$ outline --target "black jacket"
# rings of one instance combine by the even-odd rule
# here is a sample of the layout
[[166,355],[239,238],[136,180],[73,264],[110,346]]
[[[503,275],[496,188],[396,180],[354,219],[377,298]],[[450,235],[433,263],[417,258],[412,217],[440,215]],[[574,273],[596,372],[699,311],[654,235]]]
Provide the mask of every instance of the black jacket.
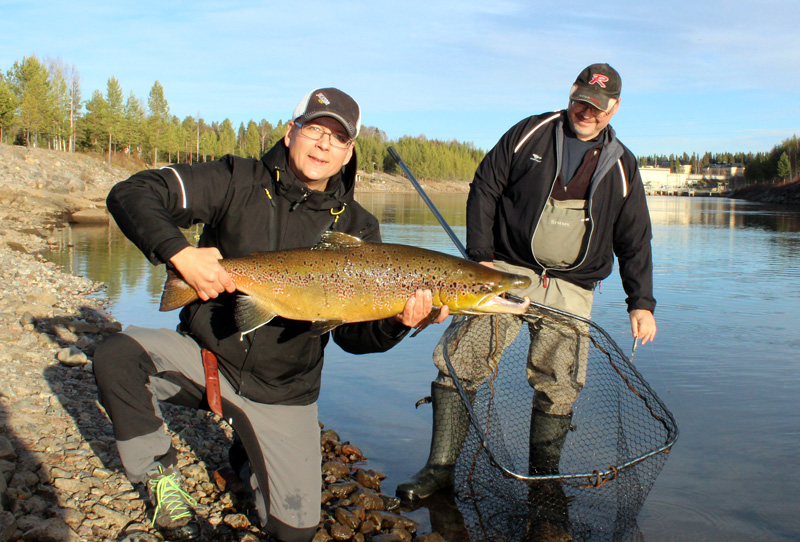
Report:
[[[545,269],[535,261],[531,248],[531,240],[561,167],[564,125],[568,122],[565,110],[529,117],[511,128],[481,162],[471,183],[467,206],[467,250],[471,259],[478,261],[500,260],[532,269],[540,275]],[[618,258],[623,287],[627,295],[628,310],[640,309],[655,310],[652,281],[651,225],[644,190],[635,156],[616,138],[614,130],[609,125],[602,134],[603,147],[589,190],[589,240],[577,264],[567,269],[546,269],[546,274],[568,281],[590,290],[611,273],[614,255]]]
[[[355,154],[341,173],[330,180],[326,192],[308,190],[287,167],[287,149],[282,140],[259,160],[228,155],[215,162],[193,165],[180,164],[138,173],[113,187],[107,199],[108,208],[122,231],[154,264],[164,263],[189,244],[181,229],[200,223],[204,226],[197,246],[216,246],[224,258],[248,256],[252,253],[314,246],[326,230],[342,231],[371,242],[381,242],[378,220],[353,199],[356,165]],[[324,348],[330,335],[312,336],[309,332],[310,323],[277,318],[241,338],[234,321],[235,294],[223,293],[219,298],[205,302],[196,302],[182,309],[179,330],[191,334],[202,346],[218,354],[220,370],[241,395],[258,402],[274,404],[301,405],[313,403],[319,394]],[[345,350],[354,353],[380,352],[390,349],[407,333],[408,328],[381,320],[340,326],[332,332],[335,342]]]

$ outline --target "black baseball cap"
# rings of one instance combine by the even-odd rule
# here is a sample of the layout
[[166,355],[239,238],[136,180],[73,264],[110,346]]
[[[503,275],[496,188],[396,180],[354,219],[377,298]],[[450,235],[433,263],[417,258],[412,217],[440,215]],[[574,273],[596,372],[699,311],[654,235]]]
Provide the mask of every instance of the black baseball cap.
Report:
[[347,94],[336,88],[321,88],[309,92],[300,102],[294,112],[292,120],[302,123],[324,116],[332,117],[341,123],[351,138],[356,138],[360,131],[361,123],[361,117],[360,108],[357,102]]
[[611,100],[618,100],[621,92],[621,79],[617,71],[608,64],[591,64],[581,72],[575,81],[570,92],[570,99],[587,103],[603,111],[608,111],[612,105]]

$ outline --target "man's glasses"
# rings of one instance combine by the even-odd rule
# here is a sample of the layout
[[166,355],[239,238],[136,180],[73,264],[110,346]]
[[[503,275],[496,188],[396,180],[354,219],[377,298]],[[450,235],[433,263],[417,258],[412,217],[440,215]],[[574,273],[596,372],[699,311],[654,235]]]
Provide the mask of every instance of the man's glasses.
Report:
[[353,140],[347,136],[324,130],[324,129],[319,126],[315,125],[302,124],[295,121],[295,125],[299,127],[301,135],[318,142],[323,136],[328,135],[331,146],[341,149],[347,149],[352,144]]
[[585,113],[593,117],[598,120],[602,121],[609,117],[610,113],[607,111],[603,111],[594,107],[588,103],[574,100],[570,100],[570,105],[575,112],[579,114]]

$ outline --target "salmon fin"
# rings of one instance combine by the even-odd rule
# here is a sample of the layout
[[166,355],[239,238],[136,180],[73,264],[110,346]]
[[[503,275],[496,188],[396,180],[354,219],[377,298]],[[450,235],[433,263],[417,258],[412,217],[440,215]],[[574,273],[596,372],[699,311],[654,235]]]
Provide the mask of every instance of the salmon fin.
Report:
[[177,272],[168,268],[166,282],[162,293],[159,310],[163,312],[171,311],[184,306],[198,299],[197,293],[189,284],[185,282]]
[[338,320],[324,320],[322,321],[313,322],[310,328],[310,334],[313,336],[320,336],[327,332],[331,331],[345,322]]
[[343,248],[351,248],[360,246],[365,243],[359,238],[342,232],[326,231],[323,234],[319,242],[312,250],[335,250]]
[[441,311],[441,307],[434,306],[428,316],[422,321],[411,335],[410,337],[414,337],[431,324],[437,318]]
[[246,295],[242,295],[237,298],[237,303],[235,313],[235,318],[237,326],[243,335],[249,333],[271,321],[278,314],[267,307],[258,303],[252,296]]

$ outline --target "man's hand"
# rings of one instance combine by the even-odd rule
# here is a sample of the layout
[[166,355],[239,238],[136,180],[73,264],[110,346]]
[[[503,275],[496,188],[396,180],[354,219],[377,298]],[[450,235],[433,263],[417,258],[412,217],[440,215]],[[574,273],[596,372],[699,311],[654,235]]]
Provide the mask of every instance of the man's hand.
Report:
[[[431,290],[424,290],[418,289],[413,296],[409,298],[402,313],[394,317],[396,322],[412,328],[425,327],[431,322],[427,321],[433,309],[432,296]],[[447,305],[443,305],[437,316],[432,322],[435,323],[442,323],[449,315],[449,309]]]
[[644,309],[635,309],[629,313],[631,323],[632,335],[637,338],[640,339],[643,345],[650,341],[654,340],[656,333],[656,323],[652,312]]
[[199,248],[190,246],[175,254],[170,260],[185,282],[191,286],[197,293],[200,299],[204,301],[217,297],[222,292],[232,292],[236,289],[233,280],[219,262],[222,257],[217,247]]

